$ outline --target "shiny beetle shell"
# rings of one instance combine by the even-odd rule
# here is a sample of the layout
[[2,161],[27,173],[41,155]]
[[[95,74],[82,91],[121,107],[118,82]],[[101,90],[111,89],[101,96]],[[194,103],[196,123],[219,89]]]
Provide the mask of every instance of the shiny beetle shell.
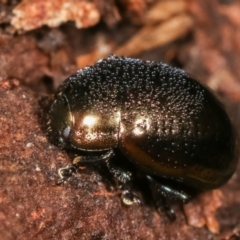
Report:
[[222,105],[209,90],[190,77],[183,71],[158,62],[146,61],[135,59],[111,56],[106,59],[99,60],[96,64],[78,71],[67,79],[60,87],[50,112],[49,132],[61,147],[78,149],[84,151],[99,152],[111,149],[118,149],[143,172],[152,176],[160,177],[185,184],[198,190],[206,190],[218,187],[226,182],[231,176],[236,168],[237,160],[235,156],[235,139],[231,123]]

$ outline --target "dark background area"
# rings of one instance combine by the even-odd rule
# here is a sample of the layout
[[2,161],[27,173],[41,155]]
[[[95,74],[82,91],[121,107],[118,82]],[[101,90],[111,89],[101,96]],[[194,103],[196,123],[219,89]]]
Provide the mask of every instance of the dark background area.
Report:
[[93,167],[82,169],[80,173],[76,174],[65,184],[60,186],[56,185],[58,179],[57,170],[71,161],[71,157],[64,151],[59,149],[48,141],[45,130],[47,107],[55,90],[63,80],[77,70],[111,54],[165,62],[184,69],[202,83],[213,89],[226,107],[238,133],[240,129],[240,4],[239,0],[94,0],[34,0],[0,0],[0,184],[0,239],[14,239],[230,239],[240,239],[240,166],[227,184],[220,188],[203,194],[183,207],[178,205],[173,206],[178,218],[172,224],[164,214],[158,214],[152,206],[145,204],[128,208],[122,205],[119,194],[111,185],[109,189],[105,175]]

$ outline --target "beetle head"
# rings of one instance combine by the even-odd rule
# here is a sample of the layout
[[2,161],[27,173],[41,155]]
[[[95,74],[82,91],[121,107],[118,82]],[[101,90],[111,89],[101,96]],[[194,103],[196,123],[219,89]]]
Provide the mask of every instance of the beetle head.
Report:
[[68,100],[66,96],[60,92],[57,96],[55,100],[52,105],[49,115],[48,129],[48,133],[51,137],[55,144],[62,148],[66,147],[68,143],[73,123],[73,119],[71,111]]

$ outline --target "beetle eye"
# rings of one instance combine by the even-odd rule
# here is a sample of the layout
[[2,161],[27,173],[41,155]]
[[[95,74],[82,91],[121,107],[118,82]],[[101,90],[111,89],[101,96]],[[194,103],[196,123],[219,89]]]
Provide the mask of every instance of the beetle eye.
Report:
[[71,127],[69,126],[67,126],[64,130],[63,128],[62,134],[63,138],[67,139],[69,136],[71,131]]

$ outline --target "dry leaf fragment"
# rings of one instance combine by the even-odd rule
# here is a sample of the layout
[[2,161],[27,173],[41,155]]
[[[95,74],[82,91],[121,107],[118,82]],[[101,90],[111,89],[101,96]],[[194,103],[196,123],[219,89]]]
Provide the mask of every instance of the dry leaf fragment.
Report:
[[164,21],[175,15],[185,13],[187,12],[187,2],[184,0],[169,0],[165,1],[160,1],[156,4],[146,13],[145,22],[147,24],[155,24],[153,23]]
[[178,39],[186,35],[186,34],[191,28],[193,24],[193,20],[189,15],[185,14],[180,14],[156,26],[147,26],[143,28],[131,39],[127,43],[123,45],[115,51],[115,55],[123,55],[134,56],[141,53],[143,51],[149,50],[155,47],[159,47],[163,45]]
[[71,20],[75,22],[77,28],[83,28],[95,25],[100,19],[100,15],[94,3],[87,2],[83,1],[73,0],[47,0],[49,1],[41,0],[24,0],[12,10],[14,15],[10,23],[17,29],[30,30],[41,27],[43,25],[47,25],[50,27],[56,27],[63,23]]

